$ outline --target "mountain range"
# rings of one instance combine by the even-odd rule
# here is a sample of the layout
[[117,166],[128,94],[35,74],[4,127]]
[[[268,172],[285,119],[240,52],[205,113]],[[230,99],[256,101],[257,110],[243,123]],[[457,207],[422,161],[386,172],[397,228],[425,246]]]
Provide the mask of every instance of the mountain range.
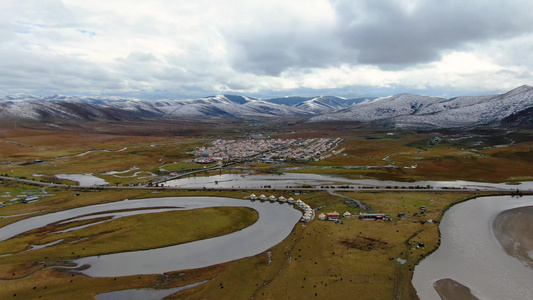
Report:
[[31,120],[45,122],[60,119],[87,120],[101,119],[116,120],[133,120],[141,118],[247,118],[261,117],[266,118],[300,118],[310,122],[337,121],[354,121],[382,126],[440,128],[498,125],[509,127],[533,127],[533,87],[524,85],[503,94],[480,96],[466,96],[446,98],[407,94],[400,94],[388,97],[347,99],[333,96],[305,97],[292,96],[268,99],[258,99],[237,95],[220,95],[188,100],[142,100],[134,98],[75,96],[39,96],[24,94],[11,95],[0,98],[0,120]]

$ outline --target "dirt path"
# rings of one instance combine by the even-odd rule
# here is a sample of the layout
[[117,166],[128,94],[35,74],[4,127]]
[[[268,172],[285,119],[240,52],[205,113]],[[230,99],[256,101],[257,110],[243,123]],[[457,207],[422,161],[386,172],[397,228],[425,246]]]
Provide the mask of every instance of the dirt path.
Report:
[[362,203],[360,200],[354,199],[344,195],[336,193],[334,190],[329,190],[328,188],[328,193],[331,195],[344,198],[349,200],[355,203],[362,209],[363,209],[368,212],[372,210],[370,207]]

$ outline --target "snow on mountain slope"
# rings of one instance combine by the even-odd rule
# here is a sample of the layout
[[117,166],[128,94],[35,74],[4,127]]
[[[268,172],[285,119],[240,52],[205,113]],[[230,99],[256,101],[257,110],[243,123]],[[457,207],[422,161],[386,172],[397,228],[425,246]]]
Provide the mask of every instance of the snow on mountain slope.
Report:
[[510,115],[533,106],[533,87],[527,86],[522,86],[503,94],[488,96],[466,96],[447,99],[443,98],[406,94],[402,94],[362,103],[340,111],[311,118],[309,122],[318,121],[337,120],[371,122],[369,121],[384,121],[400,126],[406,125],[411,126],[456,127],[487,124],[496,122]]
[[230,96],[231,100],[226,96],[219,95],[211,97],[190,100],[174,101],[171,105],[175,108],[168,111],[165,117],[176,117],[180,116],[195,117],[233,117],[256,116],[268,117],[277,116],[303,116],[310,115],[306,111],[289,106],[269,102],[264,100],[260,100],[247,97],[243,97],[236,102],[236,96]]
[[444,99],[445,98],[440,98],[416,95],[408,94],[401,94],[384,98],[380,98],[373,101],[365,102],[358,104],[331,114],[316,117],[311,119],[311,121],[338,120],[353,120],[365,122],[396,117],[404,115],[410,115],[415,114],[422,109],[435,104]]
[[[370,100],[362,98],[358,99],[346,99],[338,97],[324,96],[309,98],[295,96],[271,99],[256,99],[244,96],[232,95],[221,95],[189,100],[157,100],[151,101],[132,98],[112,97],[64,96],[60,95],[46,96],[38,96],[23,94],[12,95],[0,98],[0,119],[5,120],[13,119],[48,120],[52,118],[79,119],[89,120],[98,118],[109,119],[135,119],[140,117],[157,118],[177,118],[181,117],[206,118],[227,117],[231,118],[252,117],[310,117],[309,122],[336,120],[370,122],[378,121],[383,124],[402,126],[459,127],[497,123],[512,115],[520,115],[520,122],[510,122],[506,124],[528,124],[526,118],[532,114],[519,114],[533,107],[533,87],[522,86],[503,94],[486,96],[462,96],[449,99],[409,94],[402,94]],[[289,104],[283,104],[284,98]]]
[[320,96],[297,104],[296,103],[295,107],[317,114],[321,114],[336,111],[340,109],[349,107],[349,103],[345,101],[345,99],[337,97],[325,96]]

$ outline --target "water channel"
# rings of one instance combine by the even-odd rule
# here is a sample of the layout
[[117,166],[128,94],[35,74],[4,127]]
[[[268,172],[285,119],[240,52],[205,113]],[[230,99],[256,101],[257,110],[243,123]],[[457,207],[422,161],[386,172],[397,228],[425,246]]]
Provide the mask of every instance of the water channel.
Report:
[[[154,198],[138,200],[130,200],[90,206],[33,217],[3,227],[0,233],[0,240],[5,240],[18,234],[56,222],[60,222],[68,219],[84,217],[89,214],[102,213],[119,210],[157,208],[165,207],[169,210],[227,206],[234,207],[248,207],[258,211],[259,217],[256,223],[239,231],[223,236],[167,247],[141,251],[127,252],[82,258],[73,261],[77,266],[89,265],[90,267],[82,272],[87,275],[94,277],[114,277],[141,274],[161,274],[165,272],[204,267],[255,255],[260,253],[279,243],[288,236],[303,214],[288,204],[253,201],[220,197],[168,197],[166,198]],[[167,227],[162,230],[173,230]]]
[[436,281],[445,278],[450,278],[470,288],[472,294],[480,299],[533,299],[533,269],[527,267],[517,259],[507,254],[496,239],[492,230],[493,221],[499,213],[514,208],[533,205],[533,196],[526,196],[518,198],[509,196],[501,196],[497,197],[485,197],[479,198],[455,205],[446,212],[440,224],[441,238],[441,245],[436,251],[416,266],[413,278],[413,284],[421,300],[441,300],[433,285]]
[[257,175],[235,174],[225,174],[210,176],[202,176],[190,177],[172,180],[165,182],[164,186],[172,187],[193,188],[255,188],[259,189],[268,186],[275,188],[288,188],[306,185],[310,186],[333,185],[352,185],[362,187],[401,187],[418,186],[425,187],[429,185],[434,188],[461,188],[491,190],[533,190],[533,181],[522,182],[518,184],[495,183],[491,183],[464,181],[420,181],[412,182],[390,181],[384,181],[372,179],[348,179],[341,176],[299,173],[285,173],[278,175]]

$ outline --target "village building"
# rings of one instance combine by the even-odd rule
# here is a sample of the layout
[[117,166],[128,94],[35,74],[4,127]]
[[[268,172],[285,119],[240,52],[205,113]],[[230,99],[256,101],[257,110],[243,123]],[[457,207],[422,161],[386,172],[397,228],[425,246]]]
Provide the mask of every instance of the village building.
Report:
[[364,220],[390,220],[390,219],[386,214],[380,213],[360,213],[359,215],[359,219]]
[[326,213],[327,220],[334,221],[338,221],[339,219],[339,213],[335,212],[330,212],[332,213]]
[[321,213],[318,217],[319,220],[326,220],[326,215],[323,213]]

